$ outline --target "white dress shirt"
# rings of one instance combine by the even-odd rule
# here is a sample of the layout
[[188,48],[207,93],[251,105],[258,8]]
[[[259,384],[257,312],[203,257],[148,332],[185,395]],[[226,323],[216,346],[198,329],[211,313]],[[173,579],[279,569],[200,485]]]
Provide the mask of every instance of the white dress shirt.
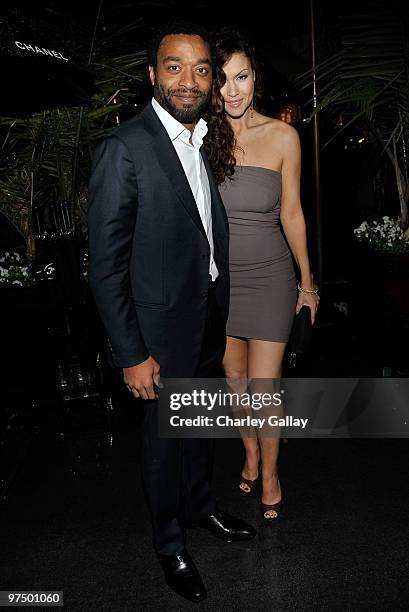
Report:
[[183,167],[198,209],[199,214],[210,246],[210,255],[209,272],[214,282],[219,274],[214,258],[214,246],[212,228],[211,203],[211,195],[208,177],[200,151],[204,137],[208,130],[206,122],[201,118],[195,126],[193,134],[178,121],[153,98],[152,103],[153,108],[164,126],[170,138]]

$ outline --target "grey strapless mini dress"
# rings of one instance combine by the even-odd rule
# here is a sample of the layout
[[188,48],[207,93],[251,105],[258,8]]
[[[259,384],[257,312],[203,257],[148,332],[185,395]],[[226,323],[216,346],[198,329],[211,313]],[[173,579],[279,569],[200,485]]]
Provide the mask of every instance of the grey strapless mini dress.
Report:
[[277,171],[255,166],[237,166],[232,179],[227,179],[218,187],[228,216],[230,235],[230,307],[226,333],[231,336],[287,343],[293,322],[297,297],[296,279],[292,258],[279,223],[281,188],[281,174]]

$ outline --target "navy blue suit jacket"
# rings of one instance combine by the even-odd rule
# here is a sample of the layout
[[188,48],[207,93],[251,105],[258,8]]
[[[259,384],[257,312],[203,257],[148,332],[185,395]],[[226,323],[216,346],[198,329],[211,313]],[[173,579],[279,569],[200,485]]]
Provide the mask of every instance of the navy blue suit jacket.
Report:
[[[177,153],[162,123],[149,102],[142,113],[116,128],[96,146],[90,180],[88,215],[91,288],[109,338],[113,364],[117,367],[127,367],[143,362],[150,354],[159,362],[163,377],[191,377],[196,369],[203,339],[207,304],[210,248],[193,195]],[[228,314],[229,296],[228,247],[228,220],[206,154],[201,150],[210,183],[212,219],[215,259],[220,274],[216,287],[216,296],[226,322]]]

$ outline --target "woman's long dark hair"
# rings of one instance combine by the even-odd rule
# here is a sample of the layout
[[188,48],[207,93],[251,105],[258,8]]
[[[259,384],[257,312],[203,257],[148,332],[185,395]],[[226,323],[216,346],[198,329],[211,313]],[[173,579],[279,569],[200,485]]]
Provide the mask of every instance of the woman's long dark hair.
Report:
[[252,68],[256,73],[256,79],[253,104],[255,109],[259,111],[261,100],[261,95],[258,65],[256,60],[254,47],[248,38],[240,32],[227,28],[223,28],[213,35],[216,59],[216,70],[213,87],[211,107],[207,115],[208,133],[204,141],[204,146],[218,184],[222,183],[227,178],[231,178],[234,173],[234,167],[236,163],[235,152],[237,145],[233,130],[226,117],[223,98],[220,91],[226,81],[223,67],[230,59],[234,53],[241,53],[249,59]]

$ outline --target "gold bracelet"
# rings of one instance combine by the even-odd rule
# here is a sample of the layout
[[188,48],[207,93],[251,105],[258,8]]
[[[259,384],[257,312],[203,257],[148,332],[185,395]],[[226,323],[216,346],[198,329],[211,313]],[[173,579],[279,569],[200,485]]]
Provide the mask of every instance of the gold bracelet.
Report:
[[317,288],[310,290],[305,289],[301,287],[300,283],[298,281],[297,287],[298,291],[302,292],[305,294],[318,294],[318,288]]

